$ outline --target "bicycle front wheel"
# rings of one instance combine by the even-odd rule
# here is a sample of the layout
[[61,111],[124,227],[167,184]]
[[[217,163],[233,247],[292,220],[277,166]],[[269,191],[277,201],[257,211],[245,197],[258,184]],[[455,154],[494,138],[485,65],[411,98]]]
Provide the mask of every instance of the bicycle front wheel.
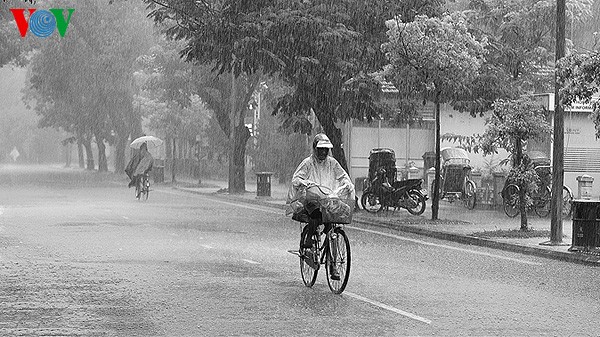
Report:
[[[346,233],[340,228],[333,228],[333,235],[330,236],[328,247],[329,251],[326,255],[326,269],[328,284],[331,291],[336,294],[341,294],[344,290],[347,284],[349,278],[351,262],[350,245]],[[331,271],[334,267],[339,275],[339,279],[332,279]]]
[[135,187],[135,195],[138,200],[140,200],[141,194],[142,193],[142,189],[141,182],[137,181]]
[[535,208],[535,213],[540,217],[547,217],[550,213],[551,190],[547,185],[540,194],[540,192],[535,198],[534,204]]
[[464,201],[465,207],[471,210],[475,208],[476,204],[476,186],[474,182],[470,180],[467,180],[465,184],[465,189],[464,193],[466,194],[462,197],[464,197]]
[[[300,269],[302,277],[304,284],[308,287],[312,287],[316,280],[318,273],[319,260],[318,253],[318,249],[306,249],[300,248]],[[314,236],[312,240],[318,240],[318,236]],[[302,247],[303,238],[300,242],[300,247]],[[312,246],[316,248],[316,243]]]

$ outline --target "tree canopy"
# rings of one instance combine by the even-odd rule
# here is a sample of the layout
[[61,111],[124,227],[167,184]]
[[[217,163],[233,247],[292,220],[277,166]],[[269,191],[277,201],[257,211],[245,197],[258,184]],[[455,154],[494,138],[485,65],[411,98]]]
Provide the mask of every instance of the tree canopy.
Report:
[[137,20],[135,14],[142,14],[132,4],[126,3],[115,4],[111,7],[86,2],[79,4],[78,15],[74,15],[69,26],[68,38],[56,38],[50,37],[43,41],[32,59],[30,84],[33,91],[29,97],[30,101],[41,116],[40,126],[60,128],[75,135],[87,149],[88,168],[93,169],[94,165],[90,142],[94,139],[98,147],[98,170],[107,171],[104,141],[117,144],[117,171],[124,167],[124,153],[126,142],[132,129],[132,125],[139,122],[139,116],[135,116],[132,106],[133,94],[133,63],[147,42],[148,27],[143,20]]
[[479,67],[483,63],[486,41],[478,41],[469,32],[464,17],[459,13],[438,18],[429,18],[425,16],[417,16],[413,22],[405,23],[395,19],[386,21],[388,40],[382,47],[390,63],[385,68],[385,74],[394,82],[401,92],[401,96],[407,99],[421,98],[433,101],[435,105],[436,135],[436,155],[435,166],[436,176],[434,184],[432,210],[432,219],[436,220],[438,216],[440,180],[440,103],[450,101],[454,98],[469,90],[473,79],[479,75]]

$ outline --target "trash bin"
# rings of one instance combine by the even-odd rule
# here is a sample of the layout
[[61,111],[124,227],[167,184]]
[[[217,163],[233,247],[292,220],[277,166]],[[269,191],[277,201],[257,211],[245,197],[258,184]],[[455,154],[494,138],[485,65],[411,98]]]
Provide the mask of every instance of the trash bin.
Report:
[[256,173],[257,179],[257,197],[270,197],[271,195],[271,177],[273,174],[273,172],[258,172]]
[[591,200],[579,199],[573,201],[572,240],[572,245],[569,249],[569,251],[592,251],[596,249],[600,246],[600,200]]
[[164,166],[154,166],[152,169],[154,183],[164,183]]

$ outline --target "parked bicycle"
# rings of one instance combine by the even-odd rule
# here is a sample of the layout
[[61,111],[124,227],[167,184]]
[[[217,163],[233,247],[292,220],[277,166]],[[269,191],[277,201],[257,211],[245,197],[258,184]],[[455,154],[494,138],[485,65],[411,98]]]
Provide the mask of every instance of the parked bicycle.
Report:
[[[503,208],[506,215],[510,217],[515,217],[520,214],[520,203],[519,198],[520,188],[514,184],[507,184],[501,193],[503,198]],[[538,191],[531,194],[530,196],[533,201],[531,207],[539,217],[544,217],[548,216],[550,212],[551,190],[551,186],[538,187]],[[569,187],[563,185],[562,194],[562,218],[568,218],[572,212],[572,207],[573,195]]]
[[[550,213],[550,208],[552,180],[550,160],[546,155],[538,151],[533,151],[528,154],[534,169],[539,177],[538,188],[536,192],[531,193],[532,205],[530,206],[539,217],[547,217]],[[520,212],[520,201],[519,197],[520,187],[512,182],[507,182],[501,192],[503,200],[503,208],[506,215],[510,217],[516,217]],[[574,198],[571,189],[567,186],[563,185],[562,192],[562,218],[568,218],[572,212],[572,202]]]
[[149,175],[146,173],[141,176],[136,185],[135,193],[136,197],[139,200],[143,200],[141,199],[147,200],[149,195],[150,189],[150,184]]

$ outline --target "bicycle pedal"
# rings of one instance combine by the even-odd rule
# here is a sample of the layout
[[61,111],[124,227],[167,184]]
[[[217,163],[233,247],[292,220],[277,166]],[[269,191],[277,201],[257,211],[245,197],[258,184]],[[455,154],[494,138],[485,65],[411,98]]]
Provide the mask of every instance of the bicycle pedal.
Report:
[[297,256],[300,257],[304,257],[303,253],[302,255],[298,250],[288,250],[287,252]]

